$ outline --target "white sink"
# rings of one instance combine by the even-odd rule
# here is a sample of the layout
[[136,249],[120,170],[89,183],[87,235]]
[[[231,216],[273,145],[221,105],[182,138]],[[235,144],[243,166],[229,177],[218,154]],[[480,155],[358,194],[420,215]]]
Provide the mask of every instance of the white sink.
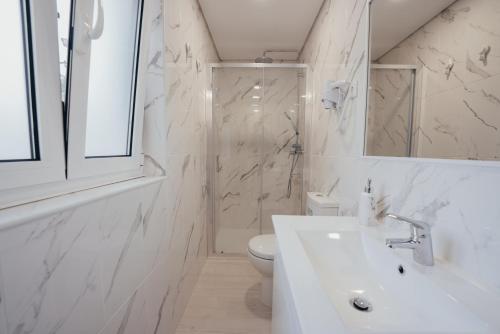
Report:
[[[306,252],[323,286],[347,328],[357,332],[390,333],[483,333],[488,329],[487,325],[466,309],[451,296],[437,287],[427,277],[396,257],[394,252],[357,231],[299,231],[298,234]],[[362,297],[370,303],[373,309],[369,312],[362,312],[354,308],[349,301],[356,297]],[[401,264],[405,274],[399,274]]]
[[[342,333],[500,333],[498,317],[500,313],[500,299],[451,272],[438,262],[432,267],[422,266],[411,261],[411,250],[393,250],[385,247],[383,231],[372,228],[362,228],[353,219],[349,224],[347,219],[340,219],[336,225],[331,216],[328,220],[316,217],[287,219],[276,216],[275,224],[279,247],[278,262],[281,261],[291,289],[297,315],[304,330],[296,333],[325,333],[333,331]],[[356,309],[351,302],[355,298],[361,298],[372,306],[368,312]],[[319,310],[315,313],[308,310],[301,314],[301,305],[315,305],[314,299]],[[306,330],[308,321],[323,322],[322,327]],[[303,286],[309,293],[297,292]],[[288,225],[280,224],[280,220],[286,220]],[[317,284],[304,284],[304,279],[310,283],[317,282]],[[276,305],[278,315],[280,306]],[[313,314],[315,319],[308,319]]]

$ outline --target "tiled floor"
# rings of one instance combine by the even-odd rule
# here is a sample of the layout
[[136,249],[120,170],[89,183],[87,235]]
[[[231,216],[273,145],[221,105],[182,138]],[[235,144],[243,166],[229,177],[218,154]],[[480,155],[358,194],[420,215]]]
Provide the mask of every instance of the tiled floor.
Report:
[[181,334],[271,334],[271,310],[260,302],[259,296],[260,292],[260,275],[245,258],[209,258],[202,272],[176,333]]

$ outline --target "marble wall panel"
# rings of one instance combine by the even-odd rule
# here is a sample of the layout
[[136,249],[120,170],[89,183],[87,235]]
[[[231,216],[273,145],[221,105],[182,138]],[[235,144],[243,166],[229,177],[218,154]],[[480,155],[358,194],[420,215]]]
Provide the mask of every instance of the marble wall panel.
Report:
[[151,244],[158,244],[159,248],[146,249],[147,254],[155,255],[154,262],[148,267],[153,269],[141,285],[145,302],[145,315],[148,333],[173,333],[188,301],[192,290],[207,254],[207,219],[208,215],[207,192],[207,130],[205,110],[208,76],[208,64],[220,61],[198,3],[194,0],[157,0],[161,10],[156,19],[161,22],[161,32],[157,36],[163,40],[156,43],[161,51],[157,62],[163,69],[163,89],[157,89],[158,82],[150,80],[151,91],[158,91],[163,106],[145,125],[150,134],[160,133],[152,141],[158,145],[145,145],[145,153],[149,156],[158,158],[151,161],[150,169],[165,171],[166,180],[160,193],[162,205],[151,214],[163,224],[164,233],[159,235],[158,230],[150,229]]
[[[500,271],[495,257],[500,251],[500,243],[498,242],[500,210],[497,204],[497,194],[500,184],[500,168],[493,166],[486,167],[474,163],[431,161],[407,159],[362,158],[364,131],[354,123],[349,123],[343,133],[339,133],[335,123],[325,121],[334,116],[322,109],[315,101],[315,106],[312,112],[312,152],[309,156],[310,182],[309,190],[325,192],[341,202],[342,215],[357,215],[358,198],[369,176],[373,180],[376,197],[376,213],[380,218],[384,211],[392,211],[426,221],[433,225],[433,240],[437,258],[453,270],[483,286],[500,291]],[[356,67],[355,62],[367,48],[367,28],[356,30],[354,39],[359,41],[364,47],[349,53],[351,61],[345,61],[346,52],[341,46],[352,44],[353,35],[335,33],[336,29],[345,32],[349,22],[359,22],[361,28],[366,17],[366,9],[355,10],[365,5],[365,1],[330,0],[325,2],[301,58],[312,67],[314,78],[314,95],[318,95],[325,79],[347,78],[348,71],[332,71],[325,74],[323,69],[342,67],[342,63],[349,69]],[[459,21],[468,13],[475,13],[488,2],[481,1],[468,1],[468,6],[462,6],[458,0],[456,9],[445,14],[439,20],[453,22]],[[483,19],[484,23],[475,22],[476,26],[488,27],[488,31],[493,31],[492,21],[487,18],[496,15],[499,11],[475,17]],[[364,119],[365,105],[361,103],[352,109],[353,119]],[[407,227],[392,225],[402,236],[407,234]],[[366,94],[366,88],[362,88],[355,99],[363,101]],[[477,52],[470,52],[472,59],[477,59]],[[469,77],[473,78],[476,74],[470,72]],[[367,73],[367,66],[360,70]],[[443,39],[442,44],[450,42]],[[394,52],[403,52],[397,48]],[[385,222],[379,218],[379,224]]]
[[146,332],[147,325],[145,315],[144,317],[145,309],[145,297],[141,288],[133,293],[127,302],[122,305],[118,312],[111,318],[103,329],[99,334],[117,334],[115,333],[132,334]]
[[227,253],[244,253],[249,238],[262,232],[272,233],[271,214],[297,214],[301,212],[301,203],[303,158],[298,159],[293,175],[291,197],[287,198],[288,181],[292,159],[290,152],[291,146],[297,141],[300,145],[304,145],[304,113],[300,103],[302,93],[299,89],[299,75],[303,76],[302,70],[285,68],[215,68],[214,73],[214,135],[215,154],[216,231],[216,251]]
[[[298,69],[267,68],[264,72],[265,104],[263,121],[264,137],[263,147],[264,151],[263,170],[262,206],[261,223],[263,233],[273,233],[273,229],[271,216],[275,214],[300,214],[302,210],[302,183],[303,157],[299,155],[294,163],[294,157],[290,155],[291,145],[297,143],[304,147],[305,132],[304,127],[305,114],[300,102],[305,92],[300,90],[300,80],[304,75],[303,70]],[[290,198],[288,198],[288,184],[292,162],[295,166],[292,176]]]
[[497,1],[485,0],[461,0],[456,2],[379,59],[377,63],[390,64],[417,64],[422,80],[420,89],[422,97],[418,99],[420,113],[416,119],[417,137],[415,151],[418,157],[481,160],[498,160],[500,153],[499,124],[500,93],[498,89],[498,77],[500,70],[500,5]]
[[[2,251],[0,258],[2,269],[5,307],[7,323],[7,333],[62,333],[74,330],[75,333],[98,332],[104,322],[102,299],[102,286],[100,282],[100,267],[99,258],[102,239],[99,224],[105,204],[105,202],[59,213],[31,224],[30,229],[10,230],[4,233],[21,234],[22,242]],[[88,322],[89,317],[94,320]]]
[[[29,220],[22,225],[0,229],[0,333],[60,334],[91,333],[174,333],[207,254],[206,225],[207,220],[206,129],[205,107],[207,63],[219,61],[197,0],[153,0],[147,2],[146,10],[151,11],[150,21],[145,22],[151,30],[148,65],[144,128],[144,142],[145,171],[148,176],[163,176],[157,181],[139,180],[131,181],[134,185],[114,185],[79,193],[15,208],[17,214],[10,211],[0,213],[1,220],[8,223],[22,213],[43,211],[48,206],[54,213]],[[116,186],[123,190],[113,192]]]
[[408,131],[410,124],[410,117],[412,117],[413,89],[413,75],[412,70],[384,69],[372,69],[370,75],[369,102],[369,109],[367,114],[366,137],[367,135],[365,153],[370,156],[392,156],[401,157],[408,156],[409,152],[409,135]]
[[107,321],[130,297],[151,270],[147,265],[152,263],[157,251],[147,252],[153,248],[159,248],[159,243],[149,244],[153,239],[148,235],[152,230],[159,231],[156,225],[161,226],[161,220],[150,222],[162,183],[138,188],[59,212],[38,220],[0,232],[4,236],[14,240],[0,252],[2,271],[3,303],[7,326],[6,333],[98,333]]
[[216,252],[221,253],[235,253],[242,252],[247,248],[244,240],[260,233],[260,200],[262,185],[262,157],[264,94],[263,69],[253,68],[215,68],[213,74],[213,102],[215,173],[215,194]]

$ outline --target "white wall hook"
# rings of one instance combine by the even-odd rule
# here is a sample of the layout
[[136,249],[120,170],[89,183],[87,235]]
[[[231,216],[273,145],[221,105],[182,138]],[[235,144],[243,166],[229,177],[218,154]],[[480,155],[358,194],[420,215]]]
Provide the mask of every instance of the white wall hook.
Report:
[[102,35],[104,28],[104,11],[102,3],[102,0],[97,0],[98,4],[97,20],[96,21],[94,25],[92,27],[92,23],[93,22],[89,23],[88,22],[84,23],[87,29],[87,34],[88,38],[92,40],[96,40],[100,38]]

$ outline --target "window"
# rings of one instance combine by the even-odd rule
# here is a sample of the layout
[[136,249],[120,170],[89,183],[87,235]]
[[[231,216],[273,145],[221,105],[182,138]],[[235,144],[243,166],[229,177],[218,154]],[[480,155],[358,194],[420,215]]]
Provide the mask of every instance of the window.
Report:
[[57,33],[55,4],[38,1],[18,0],[5,0],[0,3],[0,40],[3,46],[0,56],[0,149],[0,206],[11,198],[17,188],[32,186],[65,180],[64,146],[58,71],[58,56],[56,40]]
[[52,2],[25,0],[3,0],[0,5],[0,41],[4,47],[0,56],[0,208],[16,204],[25,197],[43,197],[53,189],[72,189],[73,185],[79,188],[89,187],[142,175],[142,121],[144,105],[143,79],[146,67],[146,50],[141,42],[146,32],[142,28],[144,0],[91,0],[87,1],[59,0]]
[[68,59],[70,32],[71,10],[72,0],[57,0],[58,20],[58,35],[60,75],[61,85],[61,97],[64,104],[66,100],[66,92],[68,69]]
[[[97,174],[123,176],[136,174],[142,165],[142,156],[137,154],[141,146],[141,137],[143,102],[141,78],[137,75],[144,72],[144,62],[138,61],[145,59],[141,55],[141,27],[143,4],[142,0],[94,0],[94,6],[88,6],[90,2],[76,6],[74,27],[75,35],[73,50],[77,48],[79,52],[71,52],[70,64],[71,72],[68,84],[71,88],[68,96],[69,124],[68,151],[68,175],[70,179],[86,177]],[[84,17],[93,17],[93,22],[79,22]]]
[[4,47],[2,51],[2,60],[0,64],[0,71],[2,79],[0,83],[0,161],[33,160],[38,159],[37,140],[34,124],[34,108],[35,94],[32,88],[31,71],[31,33],[26,12],[27,8],[23,7],[23,3],[13,0],[2,3],[0,13],[0,24],[5,26],[0,30],[0,42]]
[[111,16],[106,16],[106,27],[99,39],[92,41],[90,56],[90,71],[88,89],[87,121],[86,128],[85,157],[90,158],[112,156],[130,156],[132,133],[131,127],[134,111],[136,62],[139,39],[138,36],[140,24],[140,0],[119,0],[117,1],[106,1],[103,9],[105,13],[116,13]]

